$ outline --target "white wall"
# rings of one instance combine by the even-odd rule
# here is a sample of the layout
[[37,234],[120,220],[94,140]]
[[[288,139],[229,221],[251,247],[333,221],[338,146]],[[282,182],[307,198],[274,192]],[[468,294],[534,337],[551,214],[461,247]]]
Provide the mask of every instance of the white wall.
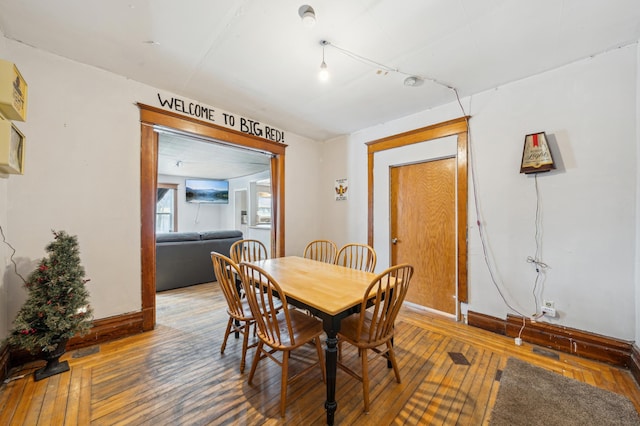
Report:
[[185,189],[185,177],[164,175],[158,175],[158,183],[169,183],[178,185],[176,196],[177,202],[178,232],[205,231],[227,229],[233,229],[223,226],[227,221],[226,217],[233,214],[232,190],[230,190],[229,198],[230,196],[229,204],[208,204],[190,203],[186,202]]
[[178,232],[225,230],[237,229],[243,232],[245,238],[258,239],[270,247],[271,231],[263,226],[258,228],[245,225],[237,226],[235,222],[235,201],[236,191],[244,189],[249,197],[249,182],[270,178],[270,172],[266,171],[249,176],[229,180],[229,203],[219,205],[186,203],[185,198],[185,177],[165,175],[158,175],[158,182],[165,183],[177,184],[178,210]]
[[[636,304],[635,341],[640,343],[640,256],[640,226],[636,225],[636,245],[635,249],[636,269],[636,275],[635,279],[636,285],[635,289],[636,295]],[[636,47],[636,62],[636,128],[637,164],[640,164],[640,41]],[[636,192],[636,217],[640,216],[640,174],[638,168],[636,168],[636,183],[637,187]],[[638,221],[636,218],[636,224]]]
[[[352,242],[367,243],[368,189],[367,148],[365,144],[368,140],[357,134],[335,138],[323,144],[321,180],[321,189],[319,193],[319,199],[323,206],[322,238],[333,240],[339,247]],[[347,200],[336,201],[335,180],[344,178],[348,179]]]
[[[636,281],[635,277],[637,157],[637,46],[629,46],[464,99],[463,103],[471,117],[471,165],[477,177],[480,218],[488,238],[488,249],[501,287],[511,305],[529,315],[536,310],[532,295],[535,272],[527,257],[535,254],[534,226],[536,199],[533,177],[519,174],[524,135],[544,130],[552,141],[552,148],[558,148],[559,170],[538,176],[542,208],[542,242],[541,259],[549,265],[542,287],[542,298],[555,301],[560,318],[550,322],[632,341],[636,336]],[[449,105],[361,131],[348,137],[325,143],[323,172],[334,177],[350,177],[351,197],[346,204],[330,203],[323,224],[324,236],[341,241],[366,239],[366,180],[367,160],[365,142],[462,116],[459,106],[454,102]],[[473,187],[470,182],[469,237],[469,310],[504,318],[510,311],[498,294],[484,264],[473,203]],[[344,159],[327,165],[326,158]],[[350,221],[356,213],[362,219]]]
[[285,199],[285,254],[301,256],[307,243],[312,240],[322,238],[322,231],[321,222],[325,211],[322,194],[327,190],[322,184],[320,171],[322,158],[321,156],[322,144],[308,139],[303,143],[291,143],[291,138],[287,138],[289,146],[286,152]]
[[[90,280],[88,286],[96,319],[140,310],[141,300],[140,239],[140,131],[138,102],[157,106],[157,89],[2,38],[6,44],[5,57],[17,64],[29,86],[28,120],[22,128],[27,140],[25,175],[0,184],[0,197],[9,198],[0,208],[0,219],[9,224],[8,236],[17,251],[21,273],[28,274],[44,254],[44,247],[52,238],[51,229],[63,229],[78,236],[82,263]],[[288,198],[294,201],[287,206],[286,245],[299,246],[298,238],[305,240],[314,234],[307,225],[319,223],[318,209],[297,209],[296,206],[316,205],[315,193],[318,165],[318,143],[287,132],[286,173],[285,184]],[[26,293],[16,282],[2,278],[3,286],[7,286],[7,316],[12,319],[25,299]],[[6,250],[1,248],[0,255],[6,257]],[[8,186],[7,196],[2,186]]]
[[[531,293],[535,274],[525,257],[534,254],[534,220],[535,192],[532,178],[518,173],[524,134],[545,130],[558,145],[561,169],[539,177],[543,217],[543,260],[551,266],[544,282],[543,298],[554,300],[561,317],[555,323],[632,341],[638,334],[636,279],[635,273],[638,118],[638,48],[632,45],[463,100],[471,119],[472,164],[477,176],[481,218],[489,239],[489,249],[502,287],[511,303],[528,312],[534,308]],[[107,72],[80,64],[1,38],[0,51],[3,57],[16,63],[29,85],[28,119],[20,127],[27,137],[25,175],[0,180],[0,222],[15,249],[20,272],[26,276],[44,254],[44,246],[52,239],[51,229],[64,229],[79,236],[82,260],[91,281],[88,285],[97,319],[140,309],[140,280],[139,113],[136,101],[156,106],[158,90]],[[286,254],[301,254],[308,240],[326,237],[341,243],[367,240],[367,175],[366,142],[462,115],[454,102],[442,108],[426,111],[321,144],[287,133],[285,189],[286,203]],[[490,280],[482,258],[472,201],[470,208],[469,252],[470,310],[504,318],[508,311]],[[8,249],[0,248],[2,278],[0,307],[11,320],[26,297],[20,281],[8,271]],[[349,200],[335,202],[334,179],[349,178]],[[0,336],[6,335],[9,321],[0,316]]]
[[[8,288],[12,273],[8,266],[10,263],[10,256],[11,252],[6,244],[0,242],[0,346],[3,339],[8,335],[8,331],[12,320],[8,314]],[[5,234],[8,233],[7,207],[8,197],[7,193],[8,183],[8,178],[0,176],[0,226]]]
[[[9,316],[8,309],[8,295],[9,281],[13,279],[18,279],[9,268],[11,251],[6,244],[0,241],[0,347],[2,341],[8,334],[13,318]],[[20,178],[7,175],[0,174],[0,224],[6,237],[8,238],[9,229],[7,213],[9,180]],[[0,59],[6,59],[7,55],[6,42],[0,29]]]
[[[8,288],[12,273],[8,267],[10,263],[10,256],[11,252],[6,244],[0,243],[0,346],[3,339],[7,337],[9,328],[13,318],[9,318],[8,311]],[[8,231],[7,210],[6,208],[8,200],[7,191],[8,183],[7,178],[0,177],[0,225],[6,234]]]

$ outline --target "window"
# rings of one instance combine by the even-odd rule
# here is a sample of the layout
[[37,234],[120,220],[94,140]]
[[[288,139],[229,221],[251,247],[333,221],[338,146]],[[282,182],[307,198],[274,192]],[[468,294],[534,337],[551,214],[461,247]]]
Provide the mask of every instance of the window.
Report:
[[177,184],[158,184],[157,191],[156,216],[156,233],[167,232],[177,232]]
[[271,186],[270,179],[266,179],[255,182],[255,186],[251,185],[254,192],[254,196],[255,214],[253,222],[254,225],[267,225],[271,224],[272,201]]

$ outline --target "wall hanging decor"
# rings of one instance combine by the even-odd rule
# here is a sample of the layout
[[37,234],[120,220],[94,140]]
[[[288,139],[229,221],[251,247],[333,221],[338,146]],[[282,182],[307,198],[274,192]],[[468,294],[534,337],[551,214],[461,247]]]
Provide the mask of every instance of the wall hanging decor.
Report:
[[11,121],[0,119],[0,173],[13,174],[23,174],[24,168],[25,136],[15,127]]
[[555,168],[554,162],[552,156],[547,140],[545,132],[540,132],[527,135],[525,138],[520,173],[528,174],[548,171]]
[[26,121],[27,97],[27,93],[28,87],[26,82],[14,64],[5,60],[0,60],[0,112],[7,120]]

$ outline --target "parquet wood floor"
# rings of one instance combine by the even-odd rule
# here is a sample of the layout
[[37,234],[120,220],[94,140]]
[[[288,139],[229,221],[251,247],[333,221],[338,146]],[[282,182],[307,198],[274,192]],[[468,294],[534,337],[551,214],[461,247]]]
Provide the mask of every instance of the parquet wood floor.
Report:
[[[215,282],[157,294],[157,328],[153,331],[65,354],[72,371],[37,382],[33,381],[32,373],[42,362],[25,365],[11,372],[12,380],[0,387],[0,425],[323,425],[325,388],[315,369],[289,387],[286,419],[279,417],[279,367],[269,360],[261,361],[252,387],[247,384],[248,367],[242,375],[239,371],[241,339],[230,339],[224,355],[219,354],[227,319],[223,297]],[[625,395],[640,409],[640,390],[628,371],[604,364],[550,351],[553,357],[533,352],[533,345],[515,346],[512,339],[467,326],[414,308],[404,307],[397,323],[396,350],[403,382],[398,385],[383,359],[372,358],[370,365],[372,411],[368,414],[363,413],[361,384],[338,369],[336,425],[379,425],[414,424],[439,425],[486,425],[500,384],[496,379],[510,355],[584,382]],[[357,351],[344,345],[343,361],[358,370]],[[314,358],[313,346],[302,349]],[[247,358],[249,364],[254,355],[251,348]],[[290,366],[303,365],[303,359]]]

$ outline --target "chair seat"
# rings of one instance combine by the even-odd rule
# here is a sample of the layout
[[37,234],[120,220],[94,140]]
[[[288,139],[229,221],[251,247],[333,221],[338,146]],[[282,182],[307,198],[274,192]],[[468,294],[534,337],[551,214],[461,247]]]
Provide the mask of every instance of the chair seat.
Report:
[[360,348],[370,348],[382,345],[388,338],[369,342],[369,331],[371,326],[373,315],[368,311],[366,310],[362,330],[359,336],[357,334],[358,323],[360,319],[360,313],[354,314],[342,320],[341,325],[341,329],[339,333],[339,337],[347,341],[353,345]]
[[[279,328],[281,335],[281,340],[283,344],[280,348],[284,348],[293,349],[301,346],[315,337],[323,333],[322,323],[317,319],[292,308],[293,309],[289,309],[289,314],[292,328],[294,333],[293,338],[289,335],[289,331],[285,319],[285,315],[284,311],[279,312],[276,317],[279,323],[281,324]],[[284,342],[288,342],[288,345],[284,345]],[[297,343],[294,344],[290,343],[293,341]]]

